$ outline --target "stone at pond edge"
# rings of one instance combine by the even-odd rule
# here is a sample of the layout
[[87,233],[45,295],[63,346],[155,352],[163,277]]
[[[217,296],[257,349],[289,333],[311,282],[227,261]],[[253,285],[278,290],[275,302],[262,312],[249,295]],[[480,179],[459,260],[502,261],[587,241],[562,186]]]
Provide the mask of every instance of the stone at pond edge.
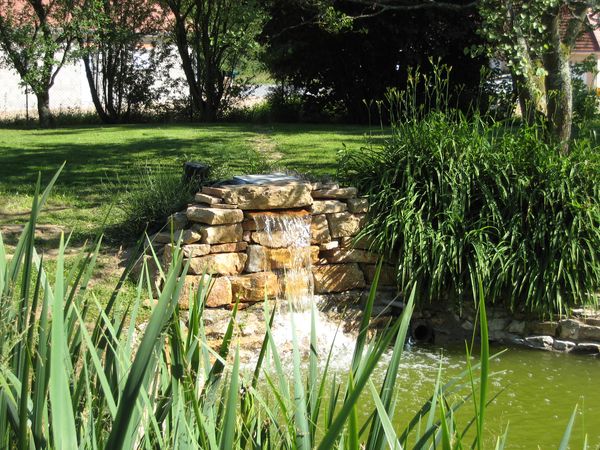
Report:
[[212,225],[214,226],[196,224],[193,226],[193,230],[200,234],[202,243],[209,244],[215,244],[237,242],[242,240],[243,231],[240,223],[224,225]]
[[559,334],[561,338],[573,340],[588,340],[600,342],[600,327],[591,325],[585,324],[573,319],[568,319],[559,321]]
[[[212,281],[212,285],[205,300],[206,307],[213,308],[227,306],[232,302],[232,290],[230,280],[226,277],[217,277],[213,278],[209,275],[204,275],[203,285],[205,286]],[[202,275],[198,276],[194,275],[187,275],[185,279],[184,285],[179,297],[179,305],[181,309],[189,309],[190,292],[194,295],[203,277]]]
[[566,352],[570,352],[576,345],[575,343],[568,341],[563,340],[555,339],[553,345],[553,349],[557,351]]
[[243,219],[243,212],[239,209],[223,209],[195,206],[191,206],[186,209],[186,214],[189,221],[198,222],[211,225],[219,225],[237,223],[241,222]]
[[578,343],[571,351],[571,353],[588,354],[600,354],[600,344],[596,343]]
[[543,349],[548,350],[552,348],[554,341],[553,337],[549,336],[531,336],[525,338],[525,342],[528,346],[539,349]]
[[538,322],[529,324],[528,329],[528,333],[539,335],[543,335],[556,336],[558,324],[557,322],[548,321],[546,322]]
[[[199,275],[206,273],[212,274],[231,275],[236,275],[242,272],[247,259],[247,255],[242,253],[218,253],[190,259],[189,273]],[[188,261],[184,260],[184,264]]]
[[260,272],[250,274],[237,276],[229,278],[232,286],[232,294],[234,299],[238,299],[242,302],[252,302],[263,301],[265,297],[270,298],[276,297],[278,292],[278,280],[276,275],[271,272]]
[[313,268],[315,294],[322,294],[332,292],[340,292],[355,289],[364,288],[366,284],[363,274],[357,263],[350,263],[348,264],[335,264],[315,266]]

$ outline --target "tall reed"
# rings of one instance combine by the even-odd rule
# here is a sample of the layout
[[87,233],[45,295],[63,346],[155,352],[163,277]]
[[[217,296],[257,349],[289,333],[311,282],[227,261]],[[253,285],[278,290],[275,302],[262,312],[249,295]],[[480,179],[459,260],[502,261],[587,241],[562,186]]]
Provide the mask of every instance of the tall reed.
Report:
[[[502,302],[515,309],[535,312],[543,316],[564,312],[577,305],[597,304],[600,285],[600,150],[586,141],[574,142],[570,155],[562,155],[558,146],[548,142],[541,136],[542,127],[506,122],[494,122],[490,117],[473,110],[468,116],[448,104],[447,83],[448,71],[440,67],[432,78],[425,78],[414,72],[407,91],[390,91],[387,98],[391,124],[391,135],[382,148],[372,147],[357,151],[347,150],[341,154],[341,172],[370,197],[369,223],[361,233],[372,242],[374,249],[385,254],[398,264],[398,285],[406,293],[415,281],[420,285],[419,300],[435,300],[448,297],[457,303],[474,296],[476,275],[482,276],[486,298],[494,302]],[[425,91],[425,103],[417,103],[417,91]]]
[[[183,323],[177,305],[183,284],[183,257],[177,246],[162,289],[143,332],[138,332],[136,324],[143,300],[154,295],[147,266],[140,277],[135,298],[119,313],[115,306],[120,300],[120,289],[136,259],[132,258],[109,299],[99,299],[87,291],[102,239],[78,257],[71,270],[65,270],[65,242],[61,239],[54,277],[50,277],[34,245],[35,225],[55,178],[43,193],[36,193],[29,222],[10,258],[0,237],[0,343],[3,359],[0,365],[0,447],[8,449],[175,449],[192,448],[221,449],[242,448],[397,449],[409,447],[462,448],[472,423],[476,423],[475,443],[482,448],[490,360],[482,288],[480,292],[481,353],[480,362],[443,386],[438,379],[433,394],[409,423],[399,428],[393,424],[394,412],[400,405],[395,386],[417,288],[413,286],[402,317],[377,337],[369,340],[368,331],[381,264],[366,304],[351,364],[345,374],[330,369],[331,350],[318,348],[316,327],[313,314],[308,362],[302,359],[298,343],[294,337],[292,369],[285,366],[271,332],[274,312],[267,315],[266,333],[253,371],[242,370],[235,338],[237,304],[234,308],[220,347],[214,350],[208,343],[203,318],[204,301],[211,286],[202,283],[190,296],[189,318]],[[473,420],[460,425],[454,414],[472,398],[475,402]],[[372,413],[363,423],[358,418],[359,400],[367,394],[374,402]],[[381,385],[371,377],[384,352],[391,353]],[[462,392],[457,401],[451,403],[449,399]],[[320,356],[326,361],[324,367],[319,366]],[[497,448],[503,448],[503,440],[499,440]],[[570,427],[564,441],[568,444]],[[471,389],[462,390],[466,382]]]

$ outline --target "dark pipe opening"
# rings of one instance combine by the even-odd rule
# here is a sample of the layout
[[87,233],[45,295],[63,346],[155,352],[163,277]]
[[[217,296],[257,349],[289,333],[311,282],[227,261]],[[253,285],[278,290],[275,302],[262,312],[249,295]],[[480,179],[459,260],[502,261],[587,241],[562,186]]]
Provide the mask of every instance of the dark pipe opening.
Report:
[[434,331],[430,324],[425,322],[420,322],[413,325],[412,331],[412,336],[413,340],[417,343],[434,343]]

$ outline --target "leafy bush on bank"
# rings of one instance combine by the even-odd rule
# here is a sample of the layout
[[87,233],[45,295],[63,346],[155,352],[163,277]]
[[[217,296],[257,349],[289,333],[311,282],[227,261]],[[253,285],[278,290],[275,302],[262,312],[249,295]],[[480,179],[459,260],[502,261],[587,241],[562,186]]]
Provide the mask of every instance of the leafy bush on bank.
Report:
[[432,110],[417,106],[410,91],[389,93],[388,99],[392,121],[391,135],[382,148],[365,148],[358,151],[344,151],[341,156],[341,172],[370,197],[369,221],[362,234],[371,240],[374,249],[397,261],[399,286],[405,291],[416,281],[420,285],[419,298],[431,300],[447,297],[459,302],[471,295],[475,273],[483,278],[487,298],[495,302],[505,302],[514,309],[533,311],[543,315],[564,312],[570,307],[595,303],[600,285],[600,150],[588,141],[574,142],[568,155],[562,155],[558,147],[540,136],[542,128],[493,122],[490,118],[476,113],[468,117],[444,103],[443,85],[434,80],[428,93]]

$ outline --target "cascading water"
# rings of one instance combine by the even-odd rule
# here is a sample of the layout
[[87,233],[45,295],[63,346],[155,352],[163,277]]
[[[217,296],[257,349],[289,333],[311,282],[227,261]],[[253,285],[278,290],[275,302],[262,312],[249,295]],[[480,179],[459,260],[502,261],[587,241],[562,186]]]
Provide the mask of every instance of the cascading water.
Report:
[[334,321],[321,311],[315,301],[312,271],[311,250],[311,216],[295,214],[269,214],[255,217],[256,228],[266,236],[264,244],[270,247],[281,247],[287,251],[287,263],[285,269],[274,270],[267,261],[265,271],[273,270],[278,273],[280,280],[276,305],[277,311],[272,330],[273,337],[279,349],[288,354],[291,349],[293,338],[292,328],[294,329],[299,348],[307,355],[309,350],[312,321],[314,320],[317,333],[318,348],[321,352],[321,359],[324,360],[331,349],[333,364],[342,368],[347,368],[350,362],[355,343],[356,336],[345,332],[339,320]]

